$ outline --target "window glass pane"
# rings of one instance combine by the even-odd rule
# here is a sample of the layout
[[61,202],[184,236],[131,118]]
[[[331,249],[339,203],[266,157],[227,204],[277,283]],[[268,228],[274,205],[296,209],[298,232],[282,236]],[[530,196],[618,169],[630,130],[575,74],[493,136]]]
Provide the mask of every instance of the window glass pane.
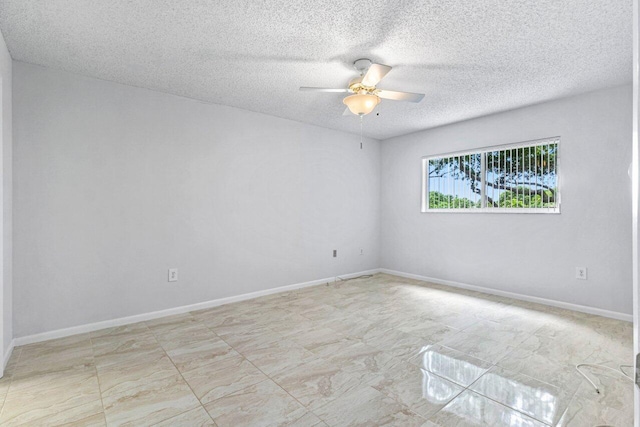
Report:
[[550,142],[540,145],[506,149],[487,152],[486,170],[487,202],[487,207],[516,209],[521,208],[557,208],[557,168],[556,164],[558,147],[557,142]]
[[458,155],[434,159],[430,159],[428,165],[428,175],[429,209],[473,209],[481,207],[481,153]]

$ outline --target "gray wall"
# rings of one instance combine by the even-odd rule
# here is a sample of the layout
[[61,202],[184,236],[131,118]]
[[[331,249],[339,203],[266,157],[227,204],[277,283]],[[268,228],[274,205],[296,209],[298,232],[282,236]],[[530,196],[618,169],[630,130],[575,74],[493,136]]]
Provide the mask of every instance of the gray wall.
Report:
[[2,210],[2,226],[0,232],[2,244],[1,253],[2,273],[0,291],[2,298],[1,308],[2,326],[2,350],[4,355],[10,346],[13,337],[12,310],[12,289],[13,285],[12,266],[13,261],[12,256],[12,195],[13,191],[12,176],[12,60],[6,47],[4,40],[0,34],[0,76],[2,80],[1,90],[2,94],[1,117],[2,123],[1,148],[2,170],[1,174]]
[[[382,164],[381,197],[381,267],[419,275],[626,313],[632,313],[631,260],[631,184],[627,173],[631,158],[631,86],[624,86],[510,111],[386,140],[381,145]],[[420,213],[421,156],[542,138],[561,135],[560,159],[561,215],[528,214]],[[575,280],[575,266],[587,266],[588,281]]]
[[[15,261],[14,330],[16,337],[184,305],[379,267],[380,142],[366,138],[363,151],[359,149],[359,136],[263,115],[88,78],[17,62],[14,66],[14,155]],[[179,282],[167,283],[167,268],[179,267]],[[331,249],[338,249],[339,258],[332,258]]]

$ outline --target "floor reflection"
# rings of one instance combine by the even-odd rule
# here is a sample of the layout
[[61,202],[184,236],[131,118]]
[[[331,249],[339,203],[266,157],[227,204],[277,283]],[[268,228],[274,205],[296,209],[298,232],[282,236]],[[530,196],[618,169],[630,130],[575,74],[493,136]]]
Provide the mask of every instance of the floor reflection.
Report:
[[[423,375],[422,393],[424,398],[431,402],[442,403],[451,396],[450,387],[440,377],[450,380],[501,404],[497,407],[475,394],[466,393],[464,399],[457,398],[465,401],[467,407],[462,411],[466,420],[477,422],[486,422],[488,417],[498,416],[499,408],[505,405],[521,413],[548,424],[552,424],[558,421],[561,395],[561,391],[555,387],[521,374],[505,370],[482,361],[439,345],[430,345],[422,348],[419,354],[420,365]],[[509,417],[513,425],[528,425],[518,413],[506,412],[499,417]],[[448,405],[450,410],[455,409],[456,405]],[[492,415],[486,411],[497,413]]]
[[443,405],[447,403],[461,391],[461,389],[437,376],[427,370],[421,369],[422,377],[422,397],[430,403],[437,405]]
[[469,386],[489,369],[492,365],[479,359],[474,358],[443,346],[435,345],[429,345],[422,348],[419,354],[420,367],[458,384],[465,387]]

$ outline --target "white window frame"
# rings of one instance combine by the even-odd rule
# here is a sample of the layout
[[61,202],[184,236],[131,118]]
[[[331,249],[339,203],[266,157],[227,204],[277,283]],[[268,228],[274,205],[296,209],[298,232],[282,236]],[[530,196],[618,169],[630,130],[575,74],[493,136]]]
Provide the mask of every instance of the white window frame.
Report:
[[[561,169],[560,165],[561,153],[561,137],[554,137],[508,144],[477,148],[477,149],[431,155],[422,157],[422,180],[421,209],[422,213],[496,213],[501,214],[505,213],[514,214],[560,214],[561,198],[561,182],[560,175]],[[556,206],[553,208],[505,208],[487,207],[485,195],[486,187],[486,153],[510,149],[539,146],[539,145],[558,144],[558,150],[556,156]],[[482,207],[478,208],[441,208],[437,209],[429,208],[429,185],[428,168],[429,160],[468,155],[473,155],[475,154],[481,154],[481,174],[482,178],[481,187],[481,199]]]

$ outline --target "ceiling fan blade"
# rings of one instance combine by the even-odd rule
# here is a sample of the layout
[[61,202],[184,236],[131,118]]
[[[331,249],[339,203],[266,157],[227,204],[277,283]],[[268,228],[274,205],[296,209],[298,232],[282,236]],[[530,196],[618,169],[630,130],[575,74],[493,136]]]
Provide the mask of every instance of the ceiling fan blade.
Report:
[[348,107],[343,111],[342,117],[343,116],[347,116],[352,115],[352,114]]
[[392,67],[386,65],[378,64],[372,64],[369,68],[362,80],[362,85],[367,86],[376,86],[381,79],[384,78],[389,71],[391,71]]
[[401,101],[405,101],[417,103],[423,99],[425,95],[423,94],[397,91],[383,90],[378,90],[377,94],[380,98]]
[[338,88],[329,88],[309,87],[300,87],[299,90],[302,91],[320,92],[337,93],[345,93],[349,91],[348,89]]

